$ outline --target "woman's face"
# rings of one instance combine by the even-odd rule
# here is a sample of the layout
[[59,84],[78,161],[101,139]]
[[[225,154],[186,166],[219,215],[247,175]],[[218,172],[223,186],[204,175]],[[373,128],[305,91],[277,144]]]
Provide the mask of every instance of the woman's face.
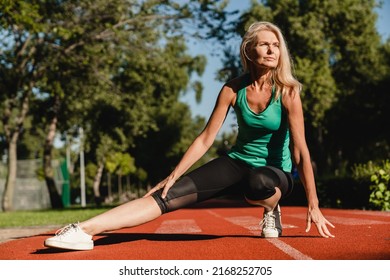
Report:
[[277,37],[272,31],[263,30],[258,32],[257,37],[257,42],[254,46],[252,51],[252,55],[251,59],[256,67],[265,68],[276,68],[278,64],[279,60],[280,53],[279,46],[279,41]]

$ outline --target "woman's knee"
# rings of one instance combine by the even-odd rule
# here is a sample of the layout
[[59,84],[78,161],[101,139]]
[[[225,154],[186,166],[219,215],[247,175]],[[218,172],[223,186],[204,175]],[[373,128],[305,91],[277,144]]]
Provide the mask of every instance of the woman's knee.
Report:
[[281,198],[281,192],[279,188],[277,187],[276,186],[274,194],[267,198],[263,199],[258,199],[254,200],[249,198],[245,195],[244,197],[245,197],[246,202],[252,205],[256,206],[271,207],[271,206],[273,207],[278,203]]
[[251,171],[249,178],[248,184],[248,188],[245,194],[245,198],[249,203],[258,205],[259,201],[267,199],[273,196],[276,192],[275,188],[280,186],[280,180],[273,170],[268,168],[259,168]]
[[151,195],[156,201],[161,210],[162,214],[176,210],[197,202],[198,195],[196,186],[190,177],[184,177],[174,184],[169,190],[166,197],[162,199],[162,193],[163,189],[159,190]]

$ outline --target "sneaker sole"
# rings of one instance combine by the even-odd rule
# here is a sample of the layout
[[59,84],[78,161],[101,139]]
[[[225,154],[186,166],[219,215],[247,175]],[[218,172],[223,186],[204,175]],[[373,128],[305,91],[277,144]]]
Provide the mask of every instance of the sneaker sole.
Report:
[[89,242],[79,243],[71,243],[60,241],[50,240],[46,240],[44,243],[45,246],[48,247],[63,249],[74,250],[92,250],[94,246],[93,241]]
[[266,234],[261,233],[261,237],[264,238],[278,238],[279,236],[279,234],[278,233],[272,234],[268,234],[270,233]]

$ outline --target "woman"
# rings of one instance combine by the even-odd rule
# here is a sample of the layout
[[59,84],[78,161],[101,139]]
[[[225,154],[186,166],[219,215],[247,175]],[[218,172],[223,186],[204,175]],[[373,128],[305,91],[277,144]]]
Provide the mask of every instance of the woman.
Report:
[[[230,187],[240,188],[249,204],[262,206],[264,211],[261,237],[278,237],[282,234],[279,201],[291,192],[293,185],[291,173],[292,165],[291,154],[305,188],[308,204],[306,232],[310,230],[311,222],[315,224],[320,235],[324,237],[334,237],[329,231],[327,226],[335,227],[326,220],[319,209],[313,170],[309,153],[305,138],[303,113],[300,96],[301,84],[292,76],[290,57],[285,41],[279,28],[269,22],[256,22],[250,26],[241,43],[240,54],[245,74],[226,83],[220,92],[214,109],[205,128],[190,146],[179,163],[170,175],[149,191],[144,197],[126,203],[81,223],[67,225],[54,236],[45,240],[45,246],[77,250],[89,250],[93,248],[92,236],[102,232],[136,226],[150,221],[165,213],[221,194]],[[186,171],[205,154],[212,144],[225,119],[230,107],[235,109],[239,128],[236,145],[226,154],[185,175]]]

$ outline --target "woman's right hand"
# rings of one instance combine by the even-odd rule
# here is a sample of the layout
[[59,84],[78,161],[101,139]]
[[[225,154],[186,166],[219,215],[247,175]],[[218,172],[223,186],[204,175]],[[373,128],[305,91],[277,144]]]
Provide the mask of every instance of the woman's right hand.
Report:
[[147,193],[143,196],[146,197],[147,197],[151,195],[155,192],[161,189],[163,189],[161,197],[164,199],[166,196],[170,188],[172,187],[176,180],[172,174],[167,177],[167,178],[160,182]]

